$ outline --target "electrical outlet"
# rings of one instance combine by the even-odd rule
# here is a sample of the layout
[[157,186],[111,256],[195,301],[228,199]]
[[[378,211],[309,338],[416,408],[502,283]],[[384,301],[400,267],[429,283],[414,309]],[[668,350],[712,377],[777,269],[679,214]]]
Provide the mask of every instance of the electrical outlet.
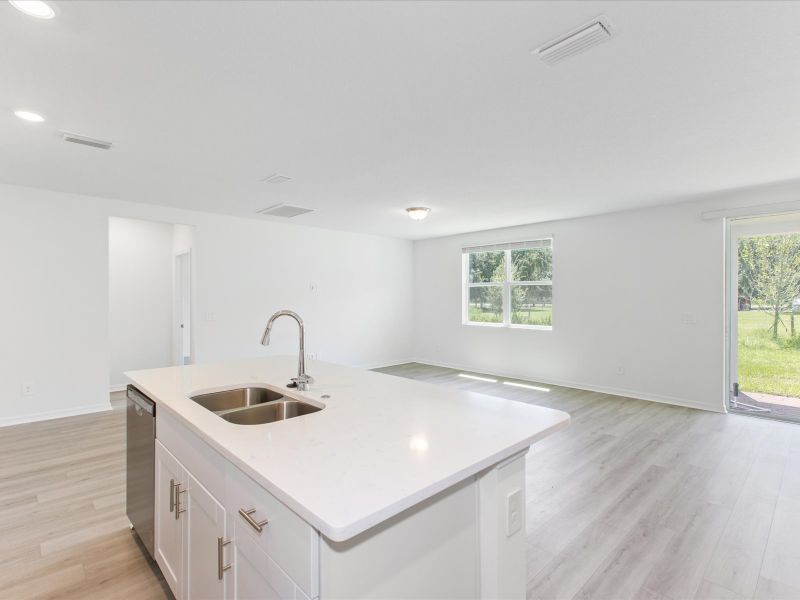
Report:
[[317,284],[312,282],[312,283],[309,284],[309,291],[313,293],[318,291],[318,286]]
[[506,536],[509,537],[521,529],[523,520],[523,512],[524,508],[522,504],[522,491],[518,489],[507,495],[506,516]]
[[616,374],[619,376],[621,376],[625,374],[625,368],[622,366],[618,366],[617,369]]
[[684,313],[681,317],[682,324],[687,325],[695,325],[697,321],[695,313]]
[[215,322],[216,320],[216,314],[213,312],[206,312],[205,315],[205,321],[208,322]]
[[22,386],[22,394],[25,396],[31,396],[35,394],[35,384],[33,383],[23,383]]

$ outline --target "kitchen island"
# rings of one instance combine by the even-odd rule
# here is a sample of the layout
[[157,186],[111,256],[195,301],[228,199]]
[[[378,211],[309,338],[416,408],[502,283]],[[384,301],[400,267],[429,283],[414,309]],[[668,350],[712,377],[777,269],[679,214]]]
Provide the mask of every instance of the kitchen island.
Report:
[[[312,366],[316,383],[307,391],[285,388],[296,367],[296,358],[286,356],[217,364],[165,368],[127,373],[134,385],[156,403],[155,558],[177,598],[523,598],[525,594],[525,454],[531,444],[568,424],[570,416],[559,411],[319,361]],[[241,424],[230,422],[191,398],[241,388],[266,389],[310,405],[315,412],[271,423]]]

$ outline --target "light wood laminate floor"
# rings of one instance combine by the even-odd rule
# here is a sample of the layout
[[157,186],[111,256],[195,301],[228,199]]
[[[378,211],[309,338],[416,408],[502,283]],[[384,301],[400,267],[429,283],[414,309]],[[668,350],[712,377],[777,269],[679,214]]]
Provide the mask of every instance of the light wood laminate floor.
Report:
[[0,428],[0,598],[6,600],[51,599],[88,600],[113,599],[142,600],[171,598],[159,572],[145,557],[129,527],[125,511],[125,420],[124,401],[116,397],[113,411]]
[[[410,363],[380,370],[387,373],[562,409],[574,417],[569,428],[537,444],[528,456],[527,509],[529,598],[588,598],[664,600],[766,598],[800,600],[800,426],[741,416],[716,414],[547,385],[545,392],[460,378],[457,371]],[[0,599],[168,599],[163,581],[129,532],[124,505],[124,410],[0,428],[0,566]]]
[[534,446],[527,460],[528,597],[532,599],[585,598],[663,600],[767,598],[800,600],[800,425],[702,411],[541,384],[548,392],[512,387],[498,383],[482,382],[458,377],[458,371],[416,364],[387,368],[383,372],[564,410],[572,414],[571,426]]

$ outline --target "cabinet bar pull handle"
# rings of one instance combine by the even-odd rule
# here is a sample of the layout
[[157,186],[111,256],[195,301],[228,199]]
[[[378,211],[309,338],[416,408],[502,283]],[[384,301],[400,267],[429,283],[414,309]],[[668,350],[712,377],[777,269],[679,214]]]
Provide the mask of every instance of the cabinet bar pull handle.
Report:
[[186,512],[186,509],[181,508],[180,494],[186,493],[186,490],[180,490],[181,483],[176,483],[174,486],[174,508],[175,520],[179,520],[180,514]]
[[218,579],[223,581],[224,572],[230,569],[232,564],[224,565],[223,555],[223,551],[224,547],[230,544],[230,540],[224,541],[223,537],[217,537],[218,564]]
[[170,513],[174,512],[175,508],[175,480],[170,478],[170,490],[169,505],[169,509]]
[[238,512],[243,519],[255,530],[259,533],[261,533],[263,529],[263,526],[267,525],[270,520],[266,519],[260,522],[256,521],[252,516],[256,511],[255,507],[254,509],[247,510],[240,508]]

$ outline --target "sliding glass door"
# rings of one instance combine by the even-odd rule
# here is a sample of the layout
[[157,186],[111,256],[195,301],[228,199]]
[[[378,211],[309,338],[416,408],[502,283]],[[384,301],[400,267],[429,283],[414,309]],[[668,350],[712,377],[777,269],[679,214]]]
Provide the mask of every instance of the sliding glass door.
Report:
[[736,412],[800,422],[800,215],[781,215],[777,216],[734,220],[730,221],[729,252],[729,325],[730,387],[729,410]]

